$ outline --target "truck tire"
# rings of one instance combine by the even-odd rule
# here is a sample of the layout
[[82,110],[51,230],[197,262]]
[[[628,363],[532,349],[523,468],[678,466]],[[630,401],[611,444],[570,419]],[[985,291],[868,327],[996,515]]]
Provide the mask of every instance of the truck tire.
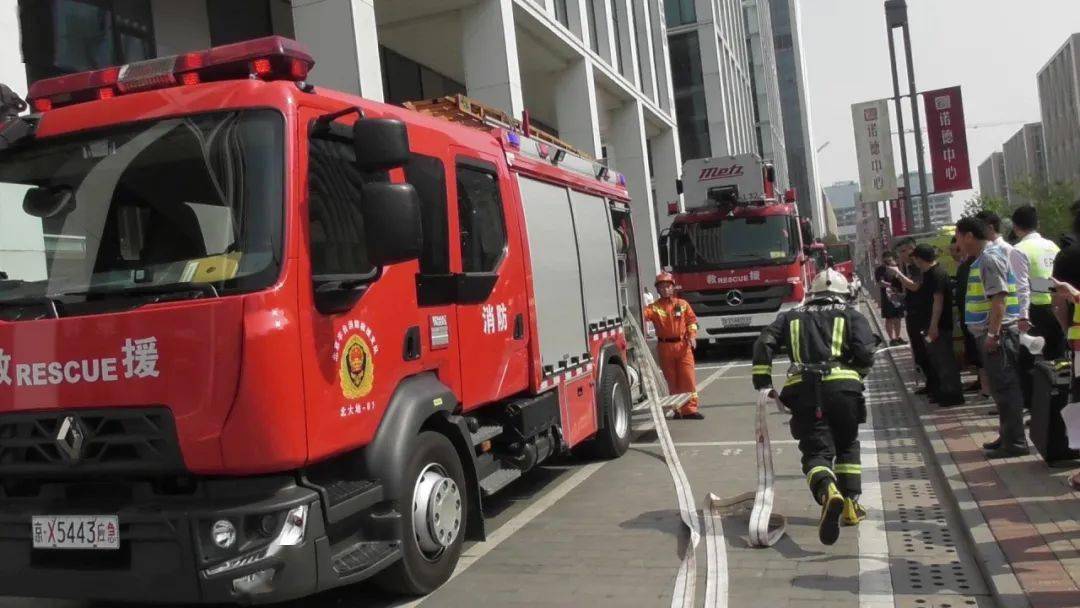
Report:
[[629,381],[623,368],[617,365],[609,364],[604,371],[598,394],[601,414],[604,418],[596,437],[587,444],[586,453],[595,457],[605,459],[612,459],[620,457],[628,450],[631,440],[631,429],[632,402]]
[[437,432],[426,431],[419,434],[403,475],[402,495],[397,497],[398,508],[402,517],[402,559],[379,575],[378,583],[387,590],[401,594],[422,595],[429,593],[448,580],[458,561],[462,550],[469,505],[463,468],[458,455],[449,439]]

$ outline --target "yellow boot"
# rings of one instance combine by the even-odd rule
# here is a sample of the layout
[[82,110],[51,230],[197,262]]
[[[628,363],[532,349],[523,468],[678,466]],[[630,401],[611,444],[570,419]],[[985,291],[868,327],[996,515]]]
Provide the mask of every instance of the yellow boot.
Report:
[[819,523],[819,538],[824,545],[833,545],[839,537],[839,521],[845,506],[845,501],[834,482],[830,481],[828,485],[822,501],[822,511]]
[[856,526],[867,517],[867,512],[865,508],[854,499],[850,498],[845,498],[841,520],[844,526]]

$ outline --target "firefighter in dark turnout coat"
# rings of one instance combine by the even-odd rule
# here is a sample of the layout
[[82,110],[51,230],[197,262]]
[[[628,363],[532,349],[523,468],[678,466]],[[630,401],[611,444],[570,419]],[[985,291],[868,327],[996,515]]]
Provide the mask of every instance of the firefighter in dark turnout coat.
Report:
[[848,282],[840,273],[828,268],[816,276],[812,284],[810,299],[801,306],[782,314],[761,334],[754,347],[753,382],[757,390],[772,388],[772,360],[782,348],[791,354],[791,366],[788,378],[780,394],[780,400],[792,410],[791,430],[802,454],[802,468],[814,498],[823,506],[818,535],[824,544],[834,544],[839,535],[839,524],[856,525],[867,515],[857,500],[861,492],[861,470],[858,425],[866,420],[862,381],[872,365],[876,343],[867,319],[848,302]]

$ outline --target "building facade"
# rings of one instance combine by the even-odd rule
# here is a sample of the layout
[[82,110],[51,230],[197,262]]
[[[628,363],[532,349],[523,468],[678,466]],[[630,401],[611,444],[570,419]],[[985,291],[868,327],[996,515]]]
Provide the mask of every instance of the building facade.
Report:
[[1037,75],[1047,168],[1047,179],[1052,183],[1069,181],[1080,187],[1080,33],[1071,36]]
[[752,79],[757,141],[761,157],[767,161],[772,162],[776,170],[777,184],[783,191],[790,187],[787,166],[787,155],[774,44],[774,37],[768,0],[744,0],[743,4],[752,68]]
[[672,76],[682,154],[683,159],[705,158],[760,151],[757,143],[752,64],[747,43],[748,34],[741,0],[665,0],[665,6],[671,56]]
[[978,166],[979,191],[981,196],[1002,199],[1006,199],[1008,191],[1003,152],[994,152]]
[[1010,205],[1014,207],[1032,202],[1020,192],[1020,185],[1029,182],[1041,182],[1045,180],[1046,168],[1043,139],[1043,131],[1041,123],[1032,123],[1024,126],[1005,143],[1002,150],[1005,173],[1007,199]]
[[858,204],[860,200],[860,188],[858,183],[854,181],[845,181],[836,183],[823,189],[825,198],[835,214],[837,225],[837,235],[841,240],[855,241],[859,217]]
[[[0,0],[0,76],[22,95],[29,80],[173,54],[274,34],[292,37],[309,46],[316,61],[311,83],[394,103],[460,93],[519,117],[527,108],[534,123],[625,174],[633,201],[641,276],[657,272],[657,207],[678,198],[676,187],[681,158],[662,0],[336,0],[292,3],[275,0],[54,0]],[[751,103],[748,94],[733,97],[749,116]],[[732,38],[731,52],[748,52]],[[752,126],[737,135],[751,141]]]
[[771,15],[785,139],[788,161],[788,174],[792,186],[796,189],[802,215],[812,218],[815,234],[823,234],[825,227],[817,167],[816,150],[813,137],[805,59],[802,53],[800,7],[800,0],[769,0]]

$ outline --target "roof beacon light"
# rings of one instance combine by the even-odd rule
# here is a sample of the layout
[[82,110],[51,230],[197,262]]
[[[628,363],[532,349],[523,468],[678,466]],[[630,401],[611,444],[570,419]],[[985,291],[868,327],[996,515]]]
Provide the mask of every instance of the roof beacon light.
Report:
[[279,36],[271,36],[194,52],[158,58],[94,71],[77,73],[39,81],[30,86],[29,97],[36,111],[42,112],[68,105],[136,92],[180,86],[188,86],[206,82],[255,78],[263,80],[285,80],[300,81],[306,79],[315,62],[306,47],[295,41]]

